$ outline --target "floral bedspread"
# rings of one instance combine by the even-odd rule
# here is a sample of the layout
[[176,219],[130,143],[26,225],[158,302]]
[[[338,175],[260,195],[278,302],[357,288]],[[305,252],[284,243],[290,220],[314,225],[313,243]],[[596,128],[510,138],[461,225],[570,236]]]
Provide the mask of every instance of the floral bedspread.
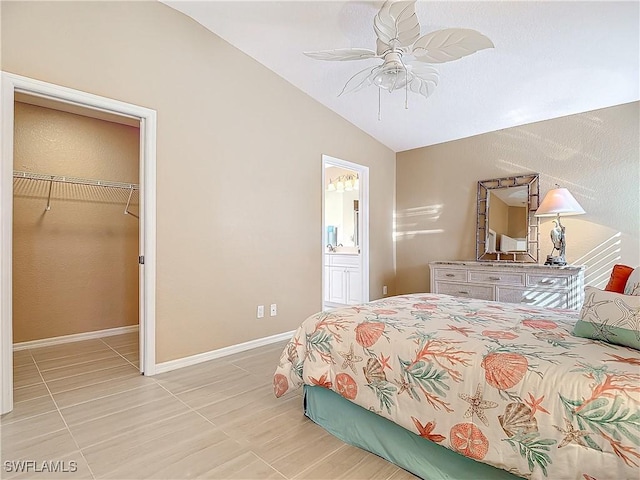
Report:
[[640,478],[640,351],[572,336],[571,332],[579,313],[431,294],[415,294],[387,298],[362,305],[314,314],[302,323],[283,352],[274,377],[274,393],[279,397],[305,383],[330,388],[349,400],[384,417],[421,436],[471,458],[502,468],[525,478],[597,480]]

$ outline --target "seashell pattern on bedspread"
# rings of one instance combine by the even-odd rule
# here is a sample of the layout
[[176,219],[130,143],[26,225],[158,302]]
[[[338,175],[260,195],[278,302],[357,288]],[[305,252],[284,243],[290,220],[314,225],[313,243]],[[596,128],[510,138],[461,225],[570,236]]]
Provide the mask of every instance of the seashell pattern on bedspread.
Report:
[[421,436],[464,455],[527,478],[560,480],[609,479],[637,479],[640,466],[640,351],[571,335],[579,312],[548,309],[433,294],[414,294],[386,298],[365,304],[314,314],[303,322],[285,348],[274,376],[274,393],[279,397],[306,384],[330,388],[349,400],[388,419]]

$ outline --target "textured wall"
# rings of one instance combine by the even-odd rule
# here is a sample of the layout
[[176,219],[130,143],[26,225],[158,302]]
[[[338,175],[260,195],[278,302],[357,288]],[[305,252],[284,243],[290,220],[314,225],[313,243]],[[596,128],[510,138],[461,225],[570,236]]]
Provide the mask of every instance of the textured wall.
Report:
[[[52,184],[51,209],[45,212],[49,190],[49,182],[20,179],[14,179],[13,262],[13,342],[19,342],[138,324],[138,220],[123,213],[129,191],[58,183]],[[21,103],[15,103],[14,169],[29,172],[137,183],[139,167],[139,129],[100,120]]]
[[[427,291],[429,287],[429,261],[475,259],[476,181],[536,172],[540,174],[540,190],[542,196],[557,183],[569,190],[586,211],[585,215],[569,217],[563,220],[567,234],[567,261],[587,265],[586,283],[597,286],[605,284],[613,264],[620,261],[637,267],[640,262],[640,159],[639,102],[613,107],[531,124],[401,153],[397,157],[397,224],[396,228],[397,293]],[[549,236],[553,218],[541,220],[541,245],[540,258],[543,263],[552,246]]]
[[[2,68],[8,71],[155,109],[158,113],[157,166],[157,362],[163,362],[295,329],[303,319],[322,308],[322,239],[321,224],[322,154],[370,166],[370,291],[373,298],[381,296],[383,284],[394,290],[393,240],[391,235],[395,189],[395,153],[189,18],[158,2],[2,2]],[[255,319],[256,305],[278,303],[278,317]]]

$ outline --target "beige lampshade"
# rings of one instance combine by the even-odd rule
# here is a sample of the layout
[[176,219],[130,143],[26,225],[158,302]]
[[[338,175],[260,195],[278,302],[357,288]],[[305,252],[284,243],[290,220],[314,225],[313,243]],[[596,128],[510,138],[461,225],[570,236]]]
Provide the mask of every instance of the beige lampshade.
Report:
[[535,217],[540,217],[555,216],[561,213],[563,216],[585,214],[584,210],[572,195],[566,188],[557,188],[549,191],[545,196],[535,213]]

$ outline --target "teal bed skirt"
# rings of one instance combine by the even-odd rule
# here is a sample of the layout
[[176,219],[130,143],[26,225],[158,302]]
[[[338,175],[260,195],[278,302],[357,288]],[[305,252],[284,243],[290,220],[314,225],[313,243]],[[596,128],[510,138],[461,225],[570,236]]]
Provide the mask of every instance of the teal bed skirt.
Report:
[[446,448],[419,436],[388,420],[345,399],[335,392],[322,387],[304,385],[304,407],[306,416],[332,434],[346,443],[369,451],[424,479],[433,480],[521,480],[521,478],[502,470],[460,455]]

